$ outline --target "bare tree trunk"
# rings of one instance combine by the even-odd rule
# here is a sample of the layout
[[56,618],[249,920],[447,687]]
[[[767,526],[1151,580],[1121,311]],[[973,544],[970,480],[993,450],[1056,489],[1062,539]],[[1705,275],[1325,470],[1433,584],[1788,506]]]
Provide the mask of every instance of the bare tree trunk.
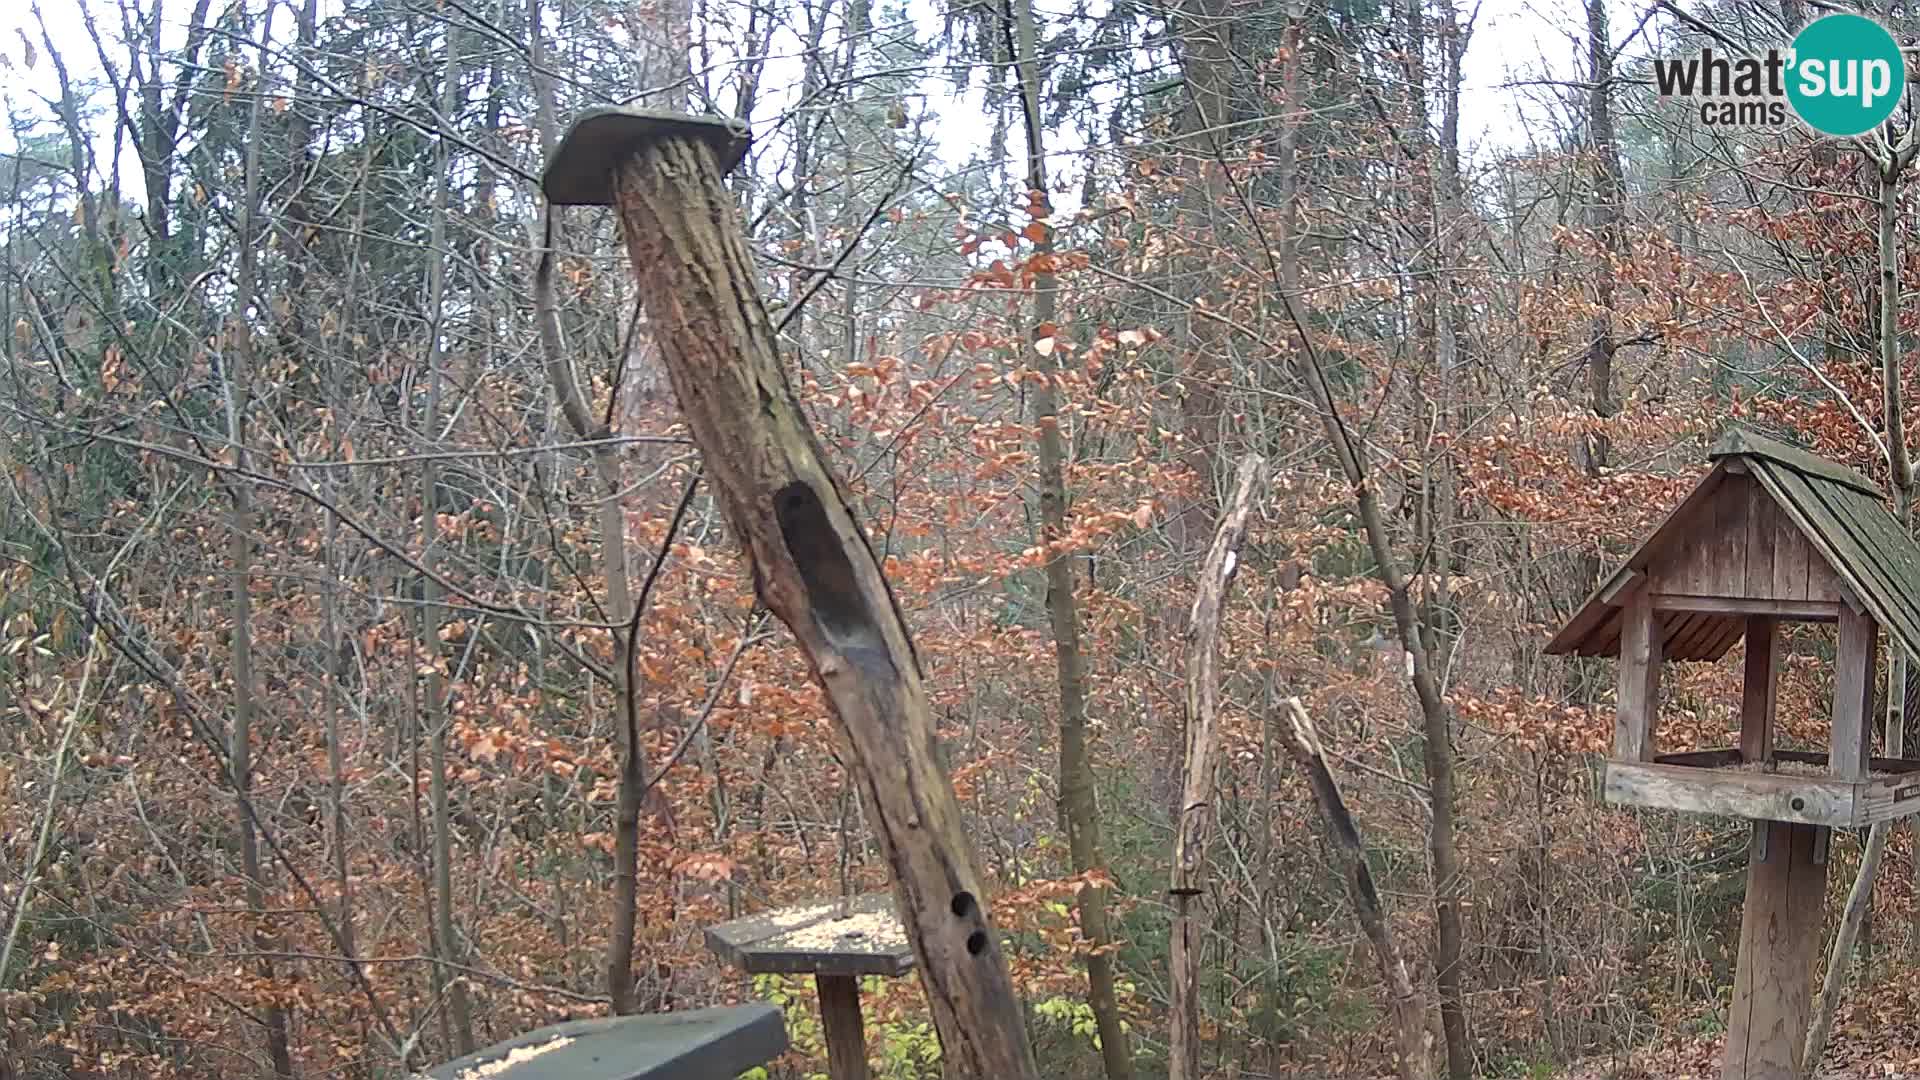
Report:
[[[1451,1080],[1468,1080],[1472,1070],[1472,1056],[1467,1037],[1462,967],[1463,935],[1458,896],[1464,884],[1459,871],[1454,824],[1453,754],[1450,716],[1440,699],[1437,677],[1430,667],[1423,676],[1428,689],[1422,693],[1424,762],[1432,800],[1429,845],[1435,908],[1435,970],[1448,1073]],[[1404,16],[1409,104],[1412,115],[1413,208],[1419,250],[1413,259],[1415,368],[1420,372],[1432,372],[1435,362],[1442,287],[1436,269],[1439,242],[1428,123],[1426,59],[1426,16],[1424,0],[1407,0]],[[1408,651],[1431,660],[1418,624],[1399,627]],[[1412,597],[1402,596],[1404,603],[1412,612]],[[1429,694],[1437,707],[1427,708]]]
[[[1087,747],[1087,680],[1070,556],[1051,549],[1068,534],[1064,447],[1057,401],[1057,281],[1050,269],[1034,274],[1033,365],[1040,376],[1030,391],[1038,451],[1042,544],[1050,551],[1046,568],[1048,610],[1054,641],[1060,699],[1060,805],[1068,837],[1071,868],[1076,874],[1104,870],[1095,778]],[[1104,887],[1082,887],[1077,899],[1081,928],[1091,950],[1086,958],[1089,1004],[1094,1016],[1107,1080],[1132,1080],[1133,1068],[1128,1035],[1122,1024],[1115,988],[1107,899]],[[1027,146],[1028,213],[1040,227],[1033,259],[1051,261],[1054,249],[1047,180],[1036,19],[1032,0],[1012,0],[1015,63],[1018,68]]]
[[1285,701],[1290,723],[1281,727],[1282,742],[1307,778],[1316,798],[1356,916],[1371,945],[1386,985],[1397,1050],[1396,1070],[1401,1080],[1430,1080],[1434,1076],[1425,1006],[1414,986],[1394,940],[1374,882],[1357,827],[1339,791],[1310,718],[1297,697]]
[[[271,986],[276,977],[271,955],[278,950],[265,918],[266,886],[251,803],[253,722],[257,703],[253,669],[251,617],[252,485],[240,477],[230,477],[230,590],[233,679],[233,716],[229,733],[229,767],[235,795],[239,845],[247,899],[254,921],[254,948],[260,957],[256,968],[263,982]],[[260,32],[258,85],[251,105],[244,171],[244,191],[239,224],[239,263],[234,316],[228,321],[231,365],[228,374],[228,436],[238,469],[250,469],[247,422],[255,363],[254,330],[245,316],[259,287],[257,238],[262,196],[260,150],[274,5],[267,5]],[[276,1003],[262,1009],[269,1057],[277,1076],[292,1076],[286,1011]]]
[[[1593,200],[1589,219],[1601,244],[1603,261],[1594,278],[1596,303],[1590,335],[1587,364],[1589,407],[1594,417],[1604,420],[1615,415],[1618,406],[1613,393],[1613,363],[1616,350],[1614,269],[1609,260],[1621,253],[1624,186],[1611,106],[1613,63],[1605,0],[1587,0],[1589,80],[1588,121],[1591,141]],[[1589,475],[1596,475],[1609,464],[1610,444],[1605,434],[1594,434],[1582,443],[1579,451]],[[1597,577],[1599,563],[1595,560],[1590,578]]]
[[[457,1057],[471,1053],[475,1046],[466,978],[450,971],[463,960],[452,912],[452,827],[447,771],[447,741],[450,725],[443,644],[439,634],[445,613],[443,590],[436,577],[426,578],[420,621],[422,650],[433,658],[426,676],[425,711],[429,743],[430,808],[432,827],[434,985],[437,994],[445,994]],[[438,442],[445,362],[448,222],[452,163],[445,138],[438,141],[437,176],[430,230],[428,384],[423,434],[430,445]],[[429,457],[421,473],[422,564],[432,571],[438,562],[440,466],[438,458]],[[443,123],[456,114],[460,89],[460,38],[452,24],[448,25],[439,110]]]
[[[643,793],[650,789],[633,684],[633,615],[620,456],[616,447],[602,443],[591,450],[602,492],[598,520],[607,603],[603,616],[611,625],[616,654],[614,668],[620,772],[615,814],[614,885],[605,968],[608,991],[615,1014],[624,1015],[638,1011],[632,958],[638,927],[638,851]],[[536,313],[550,385],[574,436],[582,441],[610,439],[612,428],[595,422],[568,355],[552,285],[553,267],[563,235],[559,218],[550,210],[535,286]],[[537,122],[545,151],[550,155],[557,139],[557,116],[550,79],[542,73],[544,46],[538,27],[540,0],[529,0],[530,42]]]
[[1201,1076],[1199,1034],[1199,962],[1201,946],[1192,923],[1190,907],[1194,898],[1204,894],[1206,849],[1214,823],[1215,752],[1214,723],[1218,699],[1217,641],[1227,590],[1236,571],[1264,461],[1257,455],[1248,455],[1239,466],[1235,488],[1202,568],[1190,621],[1187,664],[1185,774],[1176,835],[1170,890],[1174,905],[1171,939],[1170,1080],[1197,1080]]

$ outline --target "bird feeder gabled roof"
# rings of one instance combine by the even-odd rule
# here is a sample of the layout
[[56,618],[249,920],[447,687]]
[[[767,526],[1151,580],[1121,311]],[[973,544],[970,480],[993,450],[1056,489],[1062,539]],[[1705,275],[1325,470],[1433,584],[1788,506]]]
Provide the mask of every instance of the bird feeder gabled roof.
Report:
[[[1544,649],[1549,655],[1618,656],[1622,607],[1635,582],[1658,578],[1663,567],[1704,551],[1737,565],[1772,550],[1776,542],[1806,550],[1812,592],[1831,587],[1843,600],[1870,615],[1909,657],[1920,663],[1920,548],[1886,509],[1884,493],[1853,469],[1738,427],[1728,431],[1708,455],[1715,465],[1690,494],[1626,562],[1598,588]],[[1671,611],[1662,620],[1667,660],[1719,659],[1741,638],[1746,615],[1754,612]],[[1710,590],[1717,598],[1767,600],[1778,591],[1722,586]],[[1795,618],[1796,605],[1781,602],[1780,617]],[[1750,501],[1751,510],[1725,509],[1743,496]],[[1764,536],[1769,521],[1784,535]]]

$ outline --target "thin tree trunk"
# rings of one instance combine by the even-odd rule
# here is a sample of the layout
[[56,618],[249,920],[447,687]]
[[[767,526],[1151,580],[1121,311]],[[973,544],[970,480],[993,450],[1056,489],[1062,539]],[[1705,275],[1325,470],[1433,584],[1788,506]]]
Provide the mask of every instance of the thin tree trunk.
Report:
[[[1428,689],[1422,693],[1424,763],[1432,799],[1429,845],[1435,908],[1435,969],[1448,1072],[1450,1080],[1468,1080],[1472,1070],[1472,1053],[1467,1037],[1462,965],[1463,934],[1458,895],[1464,883],[1459,872],[1454,824],[1453,765],[1450,716],[1440,699],[1437,675],[1429,668],[1423,677]],[[1407,0],[1404,16],[1409,103],[1412,114],[1413,208],[1419,249],[1413,260],[1415,367],[1419,373],[1433,372],[1438,346],[1438,310],[1442,290],[1437,271],[1437,208],[1430,159],[1425,51],[1427,41],[1424,0]],[[1410,621],[1399,629],[1408,651],[1432,660],[1419,626]],[[1412,613],[1412,597],[1403,595],[1399,598]],[[1427,708],[1429,694],[1437,707]]]
[[1281,726],[1282,743],[1306,776],[1316,798],[1356,916],[1371,946],[1386,985],[1397,1050],[1396,1070],[1401,1080],[1430,1080],[1434,1076],[1426,1018],[1427,1013],[1392,936],[1356,824],[1344,802],[1310,718],[1297,697],[1284,702],[1290,723]]
[[[238,836],[247,903],[255,921],[253,933],[258,975],[270,987],[276,978],[272,956],[278,949],[265,919],[266,885],[251,807],[252,779],[251,747],[256,701],[253,668],[251,624],[252,521],[251,484],[234,476],[230,479],[230,604],[233,675],[233,716],[229,732],[229,767],[235,794]],[[239,231],[239,264],[234,314],[226,327],[232,347],[228,386],[228,435],[238,469],[250,469],[247,423],[255,363],[254,330],[245,317],[259,287],[257,241],[262,193],[260,149],[275,4],[269,4],[263,16],[259,49],[259,81],[250,110]],[[262,1009],[268,1051],[276,1076],[292,1076],[286,1011],[276,1003]]]
[[[445,994],[457,1056],[471,1054],[475,1045],[466,979],[450,972],[463,958],[453,918],[452,827],[447,771],[447,741],[450,725],[444,651],[439,634],[445,613],[443,591],[435,576],[423,581],[424,593],[420,622],[422,649],[432,657],[426,677],[424,710],[428,727],[430,802],[432,838],[434,981],[436,994]],[[438,142],[437,181],[430,229],[428,383],[424,434],[430,445],[438,442],[445,360],[448,222],[452,162],[444,139]],[[438,560],[439,460],[429,457],[421,474],[422,564],[432,571]],[[443,122],[449,122],[459,104],[460,36],[449,24],[439,110]]]
[[[615,814],[614,881],[605,975],[614,1013],[624,1016],[637,1010],[632,958],[638,927],[638,850],[643,793],[650,789],[633,684],[633,632],[621,632],[631,626],[633,618],[620,458],[616,448],[602,443],[591,452],[602,492],[598,520],[607,603],[603,615],[612,626],[616,654],[614,668],[620,772]],[[552,283],[553,267],[563,236],[560,219],[548,208],[547,228],[535,281],[536,313],[550,385],[570,427],[579,440],[605,440],[613,434],[610,428],[595,422],[567,352]],[[541,73],[545,46],[538,30],[540,0],[529,0],[530,54],[536,98],[536,117],[543,145],[550,156],[557,141],[557,117],[551,81]]]
[[[1087,747],[1087,679],[1070,555],[1052,549],[1067,536],[1066,462],[1057,398],[1058,374],[1057,281],[1049,268],[1034,274],[1033,364],[1040,377],[1033,385],[1031,397],[1038,452],[1042,543],[1049,552],[1046,568],[1048,613],[1054,640],[1060,703],[1059,795],[1073,873],[1104,871],[1095,778]],[[1107,1080],[1132,1080],[1133,1068],[1128,1035],[1123,1025],[1116,995],[1106,890],[1090,884],[1080,890],[1077,901],[1081,928],[1090,950],[1086,958],[1089,1004],[1095,1020]],[[1037,28],[1033,0],[1012,0],[1015,60],[1019,75],[1027,148],[1028,213],[1040,227],[1033,259],[1050,262],[1054,253],[1041,107],[1042,74],[1037,53]]]
[[[1613,67],[1605,0],[1587,0],[1589,80],[1588,117],[1591,141],[1593,200],[1589,219],[1601,245],[1602,264],[1597,268],[1594,281],[1596,303],[1590,333],[1587,363],[1589,407],[1593,416],[1601,421],[1615,416],[1618,406],[1613,394],[1613,366],[1616,349],[1614,268],[1610,261],[1621,253],[1624,186],[1611,106]],[[1608,465],[1610,451],[1609,437],[1596,432],[1582,443],[1581,454],[1589,475],[1596,475]],[[1597,577],[1599,564],[1595,558],[1592,576]]]
[[1170,890],[1174,905],[1171,940],[1170,1080],[1197,1080],[1201,1076],[1199,1032],[1199,960],[1202,947],[1189,910],[1195,898],[1204,894],[1206,849],[1214,823],[1215,753],[1214,722],[1218,699],[1217,642],[1226,595],[1238,564],[1264,462],[1258,455],[1248,455],[1239,465],[1235,488],[1201,571],[1190,621],[1187,667],[1184,783],[1176,835]]

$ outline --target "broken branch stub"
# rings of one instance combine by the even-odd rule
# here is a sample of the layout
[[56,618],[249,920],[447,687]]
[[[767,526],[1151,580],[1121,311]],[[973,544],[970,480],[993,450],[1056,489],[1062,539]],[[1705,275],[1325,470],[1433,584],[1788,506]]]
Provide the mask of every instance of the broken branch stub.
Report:
[[[901,917],[918,962],[949,1076],[1023,1080],[1037,1077],[1010,976],[985,908],[972,850],[951,784],[935,758],[934,727],[909,635],[877,561],[850,511],[782,368],[733,199],[722,185],[723,160],[696,120],[677,130],[651,115],[626,133],[601,118],[595,138],[618,139],[626,155],[613,165],[611,191],[640,293],[685,421],[702,452],[705,474],[747,555],[759,597],[797,638],[851,749],[856,779],[892,869]],[[575,153],[571,160],[592,162],[596,155]],[[555,164],[570,157],[563,142]]]

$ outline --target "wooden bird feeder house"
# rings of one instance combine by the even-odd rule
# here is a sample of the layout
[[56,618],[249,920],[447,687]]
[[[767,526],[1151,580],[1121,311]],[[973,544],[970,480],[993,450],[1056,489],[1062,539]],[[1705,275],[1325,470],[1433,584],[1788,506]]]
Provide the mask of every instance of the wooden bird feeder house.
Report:
[[[1618,657],[1617,714],[1603,791],[1608,802],[1752,819],[1755,824],[1723,1080],[1787,1080],[1798,1075],[1824,913],[1827,836],[1831,827],[1859,827],[1920,812],[1920,760],[1871,756],[1876,655],[1881,631],[1910,658],[1920,659],[1920,549],[1885,508],[1883,494],[1852,469],[1737,428],[1710,451],[1713,467],[1685,500],[1547,645],[1548,654]],[[1657,744],[1661,670],[1665,661],[1718,660],[1743,638],[1746,643],[1739,746],[1663,753]],[[1796,621],[1838,624],[1830,741],[1825,753],[1775,749],[1775,692],[1779,623]]]

